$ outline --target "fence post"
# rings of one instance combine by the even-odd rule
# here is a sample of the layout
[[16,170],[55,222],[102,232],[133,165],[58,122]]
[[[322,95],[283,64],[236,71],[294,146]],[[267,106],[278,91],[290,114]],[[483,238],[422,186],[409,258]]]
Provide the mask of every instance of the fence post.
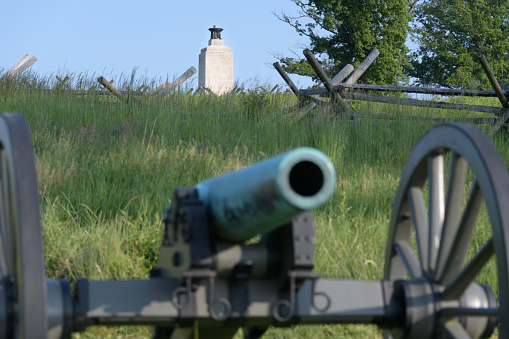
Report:
[[61,82],[54,88],[58,90],[59,89],[63,86],[64,86],[70,90],[72,91],[73,90],[69,84],[67,82],[70,78],[68,74],[63,80],[59,75],[56,75],[57,80],[58,80]]
[[[364,60],[345,82],[345,84],[354,84],[363,74],[378,56],[381,53],[376,49],[374,49]],[[347,89],[349,88],[341,88],[340,91],[341,94],[349,90]]]
[[33,64],[37,61],[37,58],[33,57],[29,60],[19,68],[13,72],[10,76],[11,79],[13,79],[30,67]]
[[11,74],[21,66],[25,61],[29,59],[30,55],[28,54],[27,54],[22,58],[12,67],[3,75],[0,79],[1,80],[5,78],[9,78]]
[[331,81],[332,85],[334,86],[338,86],[348,75],[354,71],[354,69],[353,65],[349,64],[347,64]]
[[179,86],[189,78],[196,73],[196,70],[192,65],[188,70],[181,75],[174,83],[166,87],[160,91],[161,92],[154,97],[156,98],[162,98],[171,92],[171,91]]
[[480,53],[477,55],[484,70],[489,80],[499,99],[501,103],[504,108],[509,108],[509,105],[507,99],[504,94],[502,90],[485,57],[482,53]]
[[310,64],[316,73],[331,95],[333,102],[339,105],[342,111],[349,111],[348,107],[341,97],[340,94],[335,91],[333,85],[312,53],[309,49],[305,49],[303,53]]
[[205,91],[215,96],[217,96],[217,94],[215,93],[210,89],[206,87],[202,87],[204,91]]
[[[106,85],[105,87],[102,83],[99,84],[103,87],[100,88],[101,93],[106,93],[108,89],[107,89]],[[110,85],[114,83],[114,79],[113,79],[110,81],[109,82]]]
[[[273,65],[288,85],[292,91],[299,99],[303,97],[300,91],[294,84],[282,68],[278,62],[273,64]],[[335,86],[339,85],[343,80],[347,76],[355,69],[351,64],[347,64],[330,82]],[[318,105],[314,101],[308,105],[302,107],[298,115],[297,114],[297,119],[300,119],[308,113]],[[283,88],[282,86],[278,90],[279,93]],[[319,96],[314,96],[317,101]],[[287,88],[286,92],[290,91]]]
[[279,85],[275,85],[271,90],[270,92],[273,93],[277,93],[277,89],[279,88]]
[[303,102],[303,98],[301,95],[299,90],[292,81],[286,73],[278,62],[277,62],[273,64],[273,65],[288,85],[293,93],[296,95],[299,101],[299,106],[301,107],[297,115],[297,120],[299,120],[317,106],[315,103],[311,103],[307,104]]
[[299,90],[292,81],[286,73],[278,62],[275,62],[273,65],[281,76],[285,81],[288,85],[294,94],[300,99],[301,96]]
[[[354,68],[351,64],[347,64],[331,81],[331,85],[335,86],[339,85],[354,69]],[[317,103],[323,103],[323,100],[320,99],[320,95],[315,95],[310,99],[313,101],[309,110],[314,109],[312,108],[316,107]],[[306,111],[305,113],[300,115],[299,119],[307,113]]]
[[150,95],[154,95],[158,93],[162,90],[171,85],[171,83],[172,82],[168,81],[167,82],[163,84],[151,91],[146,94]]
[[136,93],[142,95],[144,91],[146,91],[149,87],[146,85],[141,85],[136,91]]
[[22,58],[1,77],[0,80],[7,79],[13,79],[24,71],[34,63],[37,61],[37,58],[33,57],[27,62],[25,63],[26,60],[31,56],[27,54]]
[[97,80],[99,83],[105,87],[113,94],[118,98],[126,102],[127,102],[127,100],[125,96],[120,92],[110,83],[101,76]]
[[494,133],[500,129],[502,125],[506,123],[509,118],[509,105],[507,99],[504,94],[484,55],[480,52],[477,56],[491,84],[499,100],[506,111],[503,115],[494,125],[490,133]]

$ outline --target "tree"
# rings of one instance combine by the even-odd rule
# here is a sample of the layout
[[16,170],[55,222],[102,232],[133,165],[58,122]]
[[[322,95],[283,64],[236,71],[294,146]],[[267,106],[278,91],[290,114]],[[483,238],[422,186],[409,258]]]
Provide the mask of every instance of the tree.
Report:
[[415,20],[412,26],[412,35],[414,42],[418,43],[418,49],[412,59],[412,67],[409,72],[410,76],[417,78],[420,84],[430,84],[453,88],[463,87],[478,88],[491,88],[477,58],[477,53],[483,53],[488,61],[497,79],[508,82],[509,74],[509,0],[424,0],[415,11]]
[[[276,16],[296,29],[301,36],[307,36],[310,40],[310,49],[321,61],[323,67],[330,77],[337,73],[341,68],[350,63],[357,67],[372,50],[376,48],[380,51],[380,55],[375,62],[359,81],[364,83],[393,84],[404,78],[403,67],[408,65],[407,48],[405,44],[408,31],[409,14],[418,1],[400,0],[310,0],[306,2],[298,0],[292,0],[299,8],[299,15],[295,18],[282,13]],[[314,73],[307,61],[301,58],[281,57],[279,61],[287,72],[302,75],[312,76],[316,80]]]

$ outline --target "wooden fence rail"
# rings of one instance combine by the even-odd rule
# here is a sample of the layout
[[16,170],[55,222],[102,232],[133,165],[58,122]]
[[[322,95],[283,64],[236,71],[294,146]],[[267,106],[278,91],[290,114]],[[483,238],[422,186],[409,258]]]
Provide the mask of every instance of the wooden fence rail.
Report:
[[419,107],[430,107],[442,109],[446,109],[463,110],[475,112],[493,113],[497,116],[502,116],[505,110],[502,108],[490,106],[473,105],[465,104],[457,104],[445,102],[441,102],[408,98],[401,98],[388,96],[374,95],[362,93],[344,93],[345,98],[352,100],[360,100],[384,103],[395,104]]
[[[355,89],[376,91],[385,92],[395,92],[408,93],[423,94],[449,96],[468,96],[491,97],[496,97],[497,93],[492,90],[472,90],[458,89],[438,88],[416,87],[395,86],[381,85],[357,84],[352,84],[342,83],[334,87],[337,91],[341,87]],[[317,89],[299,89],[300,94],[305,96],[318,95],[328,95],[329,93],[326,88],[321,88]],[[505,97],[509,98],[509,93],[505,92]]]

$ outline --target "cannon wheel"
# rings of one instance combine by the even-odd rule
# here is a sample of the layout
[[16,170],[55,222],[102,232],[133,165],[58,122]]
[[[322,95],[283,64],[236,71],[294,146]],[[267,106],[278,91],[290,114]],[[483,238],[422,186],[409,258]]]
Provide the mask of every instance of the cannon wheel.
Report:
[[0,309],[0,338],[46,338],[47,319],[46,314],[46,290],[38,192],[38,188],[33,149],[28,126],[23,116],[15,114],[0,115],[0,278],[0,305],[6,305]]
[[[421,304],[415,303],[406,296],[404,320],[385,333],[387,338],[415,335],[416,331],[429,332],[433,337],[465,338],[489,335],[500,319],[509,319],[509,261],[507,247],[509,243],[509,179],[506,167],[491,142],[476,128],[464,125],[439,125],[426,134],[416,146],[407,161],[396,197],[390,225],[384,277],[394,282],[394,296],[412,294]],[[496,259],[496,275],[498,279],[498,297],[492,292],[487,294],[485,285],[472,284],[493,255]],[[479,250],[474,250],[471,241],[476,227],[490,227],[492,235]],[[488,306],[465,306],[465,298],[469,295],[488,295]],[[469,317],[484,324],[485,332],[473,334],[464,321]],[[509,338],[509,321],[499,321],[499,338]],[[489,218],[479,217],[484,206]],[[416,320],[412,316],[420,318],[420,323]],[[472,258],[466,265],[467,258]]]

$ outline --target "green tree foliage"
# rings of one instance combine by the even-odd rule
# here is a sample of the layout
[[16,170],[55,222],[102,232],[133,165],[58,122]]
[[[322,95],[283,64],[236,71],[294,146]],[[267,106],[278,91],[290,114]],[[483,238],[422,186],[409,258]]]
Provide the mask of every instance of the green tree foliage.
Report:
[[[349,62],[356,68],[373,49],[378,49],[380,54],[376,61],[358,82],[364,83],[393,84],[404,78],[403,67],[408,64],[408,50],[405,45],[408,29],[409,13],[417,1],[401,0],[312,0],[306,1],[292,0],[299,8],[299,14],[295,18],[283,13],[276,16],[296,29],[299,34],[310,39],[310,50],[319,58],[326,72],[331,78]],[[311,76],[316,80],[313,70],[306,60],[299,57],[295,58],[283,57],[279,60],[286,72],[302,75]]]
[[509,76],[509,0],[425,0],[414,10],[414,22],[412,26],[412,34],[414,42],[418,43],[418,51],[413,55],[411,68],[408,75],[415,77],[422,84],[430,84],[450,87],[491,88],[477,57],[477,53],[484,53],[497,79],[508,82]]

